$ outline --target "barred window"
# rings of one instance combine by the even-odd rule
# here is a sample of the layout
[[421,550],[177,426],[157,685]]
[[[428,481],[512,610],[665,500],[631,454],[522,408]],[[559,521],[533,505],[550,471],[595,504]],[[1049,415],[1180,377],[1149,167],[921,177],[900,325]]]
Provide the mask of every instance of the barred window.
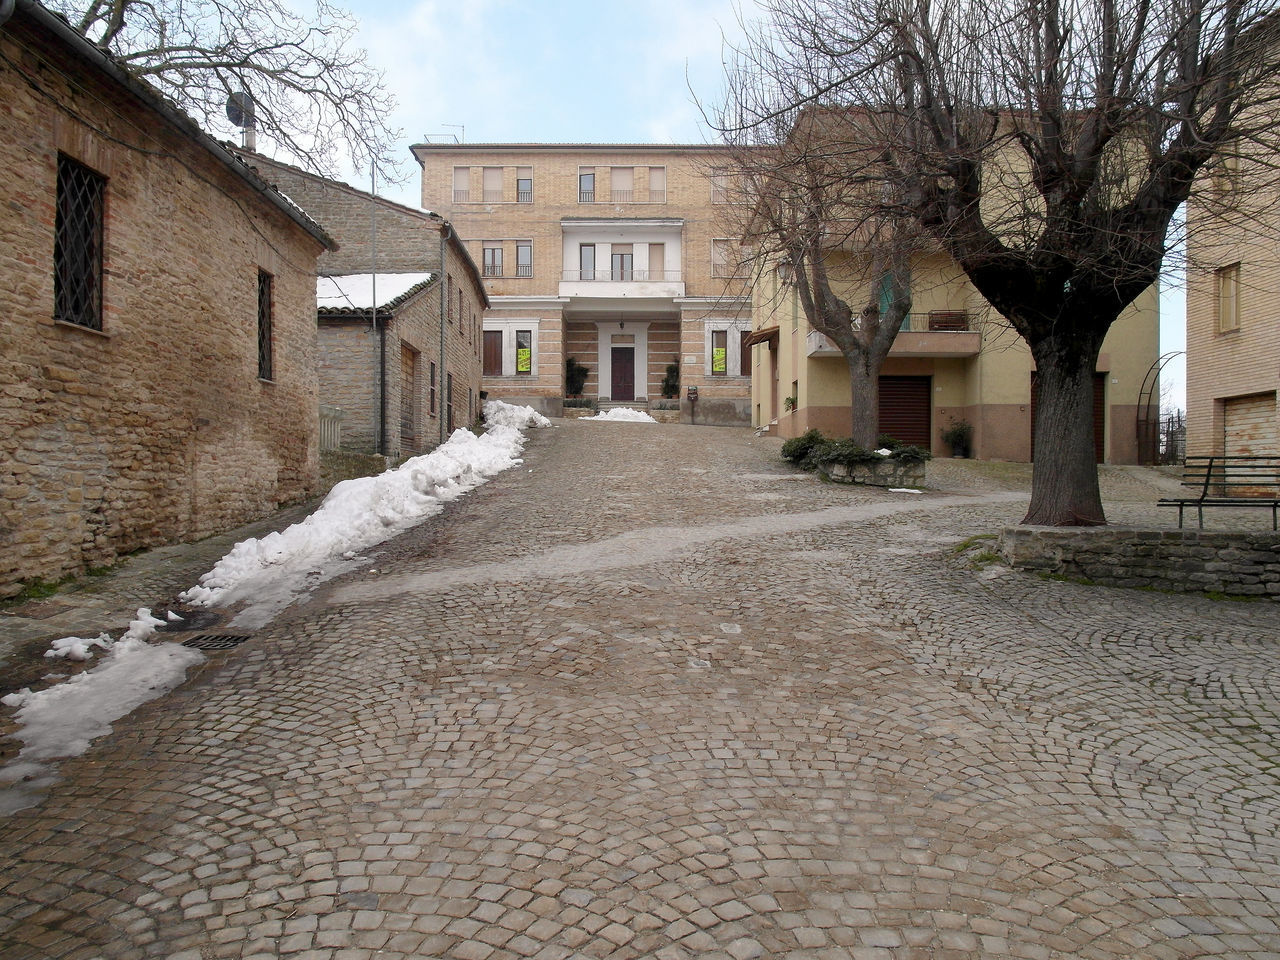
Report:
[[55,319],[99,330],[103,329],[102,301],[105,178],[69,157],[59,154],[57,168],[54,258],[55,276]]
[[264,380],[273,380],[272,345],[272,275],[264,271],[258,270],[258,378]]

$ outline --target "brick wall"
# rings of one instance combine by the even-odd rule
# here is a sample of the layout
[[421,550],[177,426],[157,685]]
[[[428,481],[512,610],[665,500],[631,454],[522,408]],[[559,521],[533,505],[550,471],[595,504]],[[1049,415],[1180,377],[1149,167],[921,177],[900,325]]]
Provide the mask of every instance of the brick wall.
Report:
[[[0,597],[15,593],[23,581],[47,580],[109,562],[135,549],[214,534],[312,494],[318,478],[314,265],[323,245],[204,148],[104,74],[82,63],[22,15],[0,30],[0,167],[0,394]],[[60,151],[106,177],[103,332],[54,321],[53,241],[56,173]],[[258,380],[257,298],[259,269],[273,274],[273,379]]]
[[[443,281],[394,309],[388,320],[386,347],[386,455],[395,459],[428,451],[448,437],[447,393],[450,374],[454,381],[453,428],[468,426],[479,413],[481,350],[480,321],[488,301],[478,272],[463,243],[441,219],[253,153],[236,151],[245,161],[320,222],[339,244],[339,250],[320,257],[319,272],[337,275],[372,272],[431,272]],[[366,316],[363,335],[357,334],[358,322],[340,332],[321,323],[321,389],[345,410],[343,448],[370,453],[379,449],[378,366],[379,349]],[[404,350],[410,351],[414,399],[403,409]],[[430,410],[430,364],[436,364],[437,410]],[[442,230],[446,236],[443,271],[441,267]],[[445,316],[443,354],[440,319],[442,308]],[[371,227],[376,217],[376,261]]]

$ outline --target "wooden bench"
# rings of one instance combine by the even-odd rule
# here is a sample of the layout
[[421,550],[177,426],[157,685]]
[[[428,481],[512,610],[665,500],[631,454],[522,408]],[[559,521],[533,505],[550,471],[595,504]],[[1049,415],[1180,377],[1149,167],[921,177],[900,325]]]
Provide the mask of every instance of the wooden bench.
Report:
[[1199,528],[1203,529],[1203,512],[1205,507],[1256,507],[1271,508],[1273,517],[1273,530],[1280,529],[1280,456],[1192,456],[1186,458],[1182,485],[1199,490],[1199,496],[1179,498],[1165,498],[1158,501],[1159,506],[1174,506],[1178,508],[1179,528],[1183,527],[1184,511],[1191,506],[1196,508]]

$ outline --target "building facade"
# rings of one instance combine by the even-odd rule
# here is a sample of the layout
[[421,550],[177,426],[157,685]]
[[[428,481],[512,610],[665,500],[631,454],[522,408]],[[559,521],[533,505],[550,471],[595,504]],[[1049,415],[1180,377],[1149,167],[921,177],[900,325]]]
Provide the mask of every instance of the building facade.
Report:
[[340,246],[320,257],[317,302],[319,383],[324,403],[341,411],[342,449],[360,453],[378,453],[396,459],[426,452],[445,440],[454,429],[468,426],[480,415],[482,316],[489,303],[475,261],[448,221],[254,153],[236,149],[243,161],[324,225]]
[[1192,455],[1279,456],[1280,450],[1280,295],[1280,211],[1270,161],[1257,159],[1246,150],[1219,162],[1206,175],[1188,205],[1187,334],[1187,453]]
[[[880,431],[900,441],[919,445],[942,457],[952,453],[942,434],[962,420],[972,426],[972,457],[1023,462],[1031,460],[1036,390],[1034,364],[1026,344],[985,301],[954,262],[938,253],[918,257],[911,268],[912,309],[894,343],[880,375]],[[848,367],[836,344],[810,328],[786,270],[767,271],[756,283],[753,330],[747,339],[752,355],[752,423],[789,439],[814,427],[832,436],[849,435],[852,424]],[[1095,376],[1094,436],[1098,462],[1138,463],[1137,415],[1144,379],[1158,355],[1159,318],[1157,290],[1145,292],[1113,325],[1103,345]],[[848,291],[851,303],[866,303],[866,291]]]
[[325,233],[146,85],[135,80],[53,14],[21,0],[0,29],[0,270],[0,596],[13,595],[26,582],[58,579],[147,546],[209,536],[311,495],[318,481],[314,274],[317,257],[331,242]]
[[[750,382],[740,346],[750,327],[750,294],[737,266],[739,245],[726,225],[728,153],[717,147],[633,145],[419,144],[411,148],[422,167],[422,206],[448,217],[480,266],[491,304],[484,316],[484,386],[490,395],[558,415],[565,397],[568,360],[586,370],[582,397],[640,407],[679,402],[685,422],[745,424],[750,420]],[[674,365],[675,396],[663,398],[663,382]]]

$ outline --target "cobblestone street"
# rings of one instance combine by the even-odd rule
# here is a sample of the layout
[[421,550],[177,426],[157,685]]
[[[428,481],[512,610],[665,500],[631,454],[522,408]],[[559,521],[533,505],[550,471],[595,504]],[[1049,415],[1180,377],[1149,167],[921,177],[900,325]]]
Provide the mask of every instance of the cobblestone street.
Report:
[[[121,721],[85,755],[69,762],[41,804],[0,821],[0,959],[403,958],[930,958],[1280,958],[1280,614],[1274,605],[1049,582],[989,563],[984,536],[1022,518],[1027,498],[1016,477],[934,463],[923,496],[845,487],[796,474],[778,459],[778,441],[733,429],[561,421],[531,435],[524,462],[378,550],[370,567],[327,584],[237,649],[213,655],[184,686]],[[1112,469],[1103,484],[1111,521],[1169,523],[1139,472]]]

